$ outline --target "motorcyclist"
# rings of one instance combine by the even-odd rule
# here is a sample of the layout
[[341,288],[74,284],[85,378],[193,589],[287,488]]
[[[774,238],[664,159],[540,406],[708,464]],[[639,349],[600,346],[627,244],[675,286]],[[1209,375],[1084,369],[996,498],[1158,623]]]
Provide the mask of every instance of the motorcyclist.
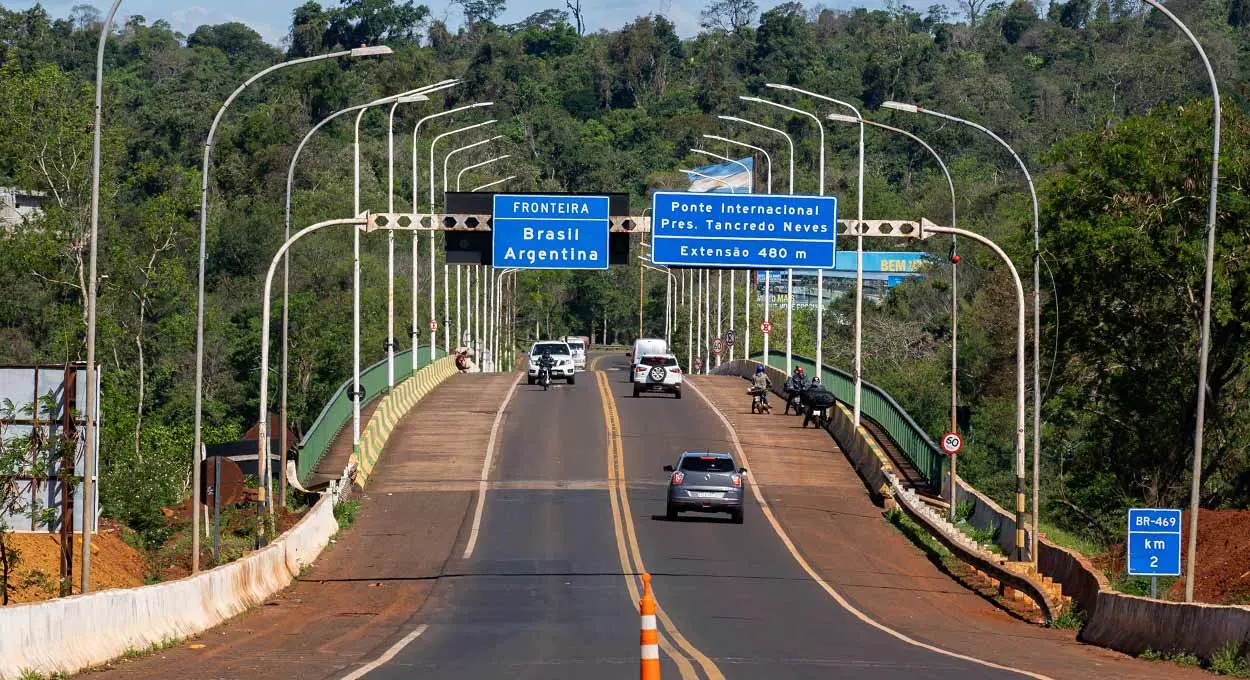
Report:
[[805,396],[806,408],[803,426],[805,429],[810,422],[821,428],[828,417],[827,410],[832,407],[835,400],[834,396],[822,386],[820,378],[817,376],[812,379],[811,384]]
[[550,379],[550,370],[554,367],[555,362],[549,351],[545,349],[539,359],[539,367],[546,370],[548,374],[548,379]]
[[455,363],[458,370],[462,373],[468,372],[469,366],[467,352],[463,351],[459,351],[456,356]]
[[788,414],[788,411],[793,407],[797,415],[801,414],[801,394],[808,389],[808,383],[804,368],[801,366],[796,366],[786,385],[786,405],[782,415]]
[[759,393],[761,401],[764,406],[768,407],[768,394],[772,387],[771,380],[767,374],[765,367],[761,365],[756,367],[755,373],[752,382],[752,389],[753,393]]

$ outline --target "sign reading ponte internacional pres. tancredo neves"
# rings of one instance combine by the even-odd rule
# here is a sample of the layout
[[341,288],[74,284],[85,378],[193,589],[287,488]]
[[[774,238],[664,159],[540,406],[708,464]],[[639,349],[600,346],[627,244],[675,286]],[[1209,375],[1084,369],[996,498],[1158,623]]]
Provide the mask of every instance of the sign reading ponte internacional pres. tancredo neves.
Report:
[[835,197],[673,192],[655,192],[652,197],[653,260],[657,265],[742,268],[831,268],[835,266],[837,223],[837,201]]
[[494,197],[492,221],[493,239],[493,267],[500,268],[544,269],[607,269],[609,265],[609,237],[610,221],[609,196],[553,195],[500,195]]

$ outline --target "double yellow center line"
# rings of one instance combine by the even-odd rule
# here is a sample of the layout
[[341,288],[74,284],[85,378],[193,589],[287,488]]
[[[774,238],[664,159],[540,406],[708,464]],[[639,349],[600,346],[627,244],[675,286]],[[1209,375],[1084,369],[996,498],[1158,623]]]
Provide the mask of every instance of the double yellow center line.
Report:
[[[606,372],[595,371],[604,413],[607,436],[607,476],[618,555],[630,597],[636,609],[640,598],[637,579],[645,568],[634,525],[627,491],[620,420]],[[713,661],[693,645],[679,630],[667,614],[656,595],[656,615],[664,630],[659,635],[659,647],[675,663],[683,680],[698,680],[699,676],[694,667],[696,662],[708,680],[724,680],[724,676]]]

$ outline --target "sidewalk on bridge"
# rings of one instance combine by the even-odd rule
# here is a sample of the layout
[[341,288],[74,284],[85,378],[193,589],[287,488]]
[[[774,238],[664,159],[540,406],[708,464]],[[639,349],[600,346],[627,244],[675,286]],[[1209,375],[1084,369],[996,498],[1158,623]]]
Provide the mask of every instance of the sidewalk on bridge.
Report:
[[395,427],[364,493],[357,521],[319,557],[313,570],[273,600],[195,638],[151,656],[118,662],[114,668],[91,677],[112,678],[337,678],[371,659],[415,626],[422,607],[455,546],[466,516],[470,515],[476,486],[469,487],[460,481],[479,477],[493,419],[517,374],[476,374],[454,375],[419,402]]
[[701,391],[731,423],[750,462],[750,479],[760,487],[785,531],[821,577],[869,617],[908,636],[951,651],[1060,678],[1086,677],[1092,672],[1109,672],[1114,677],[1153,679],[1207,677],[1204,672],[1167,663],[1141,661],[1116,652],[1075,642],[1074,632],[1044,628],[1019,621],[953,580],[885,520],[882,508],[873,504],[863,483],[834,439],[823,429],[803,428],[801,417],[751,414],[746,381],[735,376],[690,376],[686,380]]

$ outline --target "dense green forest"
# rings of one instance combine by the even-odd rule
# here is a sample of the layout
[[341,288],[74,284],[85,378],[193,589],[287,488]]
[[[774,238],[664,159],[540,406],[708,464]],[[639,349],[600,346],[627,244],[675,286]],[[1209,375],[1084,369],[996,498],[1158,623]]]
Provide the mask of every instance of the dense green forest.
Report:
[[[789,83],[862,105],[867,116],[917,132],[944,156],[957,184],[959,225],[986,234],[1008,249],[1023,274],[1032,273],[1029,196],[1016,166],[993,142],[969,129],[876,109],[885,100],[910,101],[977,121],[1002,135],[1024,156],[1040,186],[1043,247],[1043,511],[1048,522],[1099,538],[1121,532],[1123,506],[1136,502],[1176,506],[1186,497],[1195,391],[1211,109],[1207,80],[1193,48],[1166,19],[1126,0],[1009,3],[966,0],[961,6],[840,11],[787,3],[760,13],[751,0],[713,0],[698,35],[682,39],[664,16],[638,16],[616,31],[585,32],[580,17],[552,8],[511,26],[497,23],[504,0],[464,0],[465,26],[454,32],[410,0],[344,0],[332,7],[309,2],[293,12],[290,36],[279,49],[242,24],[203,26],[186,36],[136,15],[122,20],[106,49],[99,359],[105,368],[102,500],[107,513],[142,531],[161,526],[160,510],[188,493],[193,391],[197,222],[202,145],[213,115],[230,92],[255,72],[281,60],[370,43],[394,47],[391,58],[328,61],[284,70],[251,86],[226,116],[215,146],[209,223],[206,410],[209,442],[234,438],[255,419],[262,274],[281,240],[286,169],[298,140],[316,122],[341,108],[454,76],[463,84],[398,112],[397,207],[411,208],[410,138],[416,116],[476,101],[495,101],[485,112],[443,117],[421,131],[420,156],[434,134],[492,116],[505,140],[457,158],[458,168],[503,152],[512,158],[472,177],[481,183],[515,173],[508,190],[628,191],[639,215],[651,189],[683,186],[679,168],[704,164],[689,152],[705,133],[728,134],[787,154],[777,138],[717,120],[717,114],[742,115],[789,131],[796,139],[797,192],[816,193],[818,137],[811,121],[737,99],[754,93],[824,115],[835,110],[762,87],[768,82]],[[89,198],[92,83],[100,16],[89,7],[55,18],[38,6],[25,12],[0,9],[0,185],[48,192],[44,218],[0,234],[0,362],[59,362],[84,359],[84,261]],[[1250,177],[1244,83],[1250,46],[1250,4],[1242,0],[1175,0],[1169,5],[1202,39],[1222,83],[1226,119],[1204,500],[1210,506],[1244,506],[1250,496],[1247,419],[1248,206],[1241,188]],[[1006,269],[983,249],[961,244],[960,390],[971,415],[961,473],[1000,498],[1010,492],[1014,396],[1014,302]],[[901,286],[866,313],[864,378],[887,388],[934,435],[944,430],[948,412],[950,317],[945,241],[928,278]],[[301,243],[292,254],[292,414],[305,427],[350,370],[351,246],[341,235],[321,234]],[[540,321],[554,333],[603,331],[622,341],[636,334],[638,275],[633,267],[604,274],[535,274],[519,277],[521,338]],[[948,220],[950,194],[927,153],[904,138],[868,131],[866,216]],[[320,131],[300,158],[294,201],[295,225],[351,214],[351,116]],[[384,355],[386,238],[365,239],[365,360]],[[855,206],[857,136],[853,128],[829,123],[827,191]],[[364,122],[364,207],[386,206],[386,115],[374,112]],[[826,362],[850,366],[851,299],[831,301],[824,334]],[[646,333],[662,330],[663,276],[647,277]],[[813,355],[813,313],[796,318],[796,352]],[[406,329],[411,266],[401,256],[396,305]]]

